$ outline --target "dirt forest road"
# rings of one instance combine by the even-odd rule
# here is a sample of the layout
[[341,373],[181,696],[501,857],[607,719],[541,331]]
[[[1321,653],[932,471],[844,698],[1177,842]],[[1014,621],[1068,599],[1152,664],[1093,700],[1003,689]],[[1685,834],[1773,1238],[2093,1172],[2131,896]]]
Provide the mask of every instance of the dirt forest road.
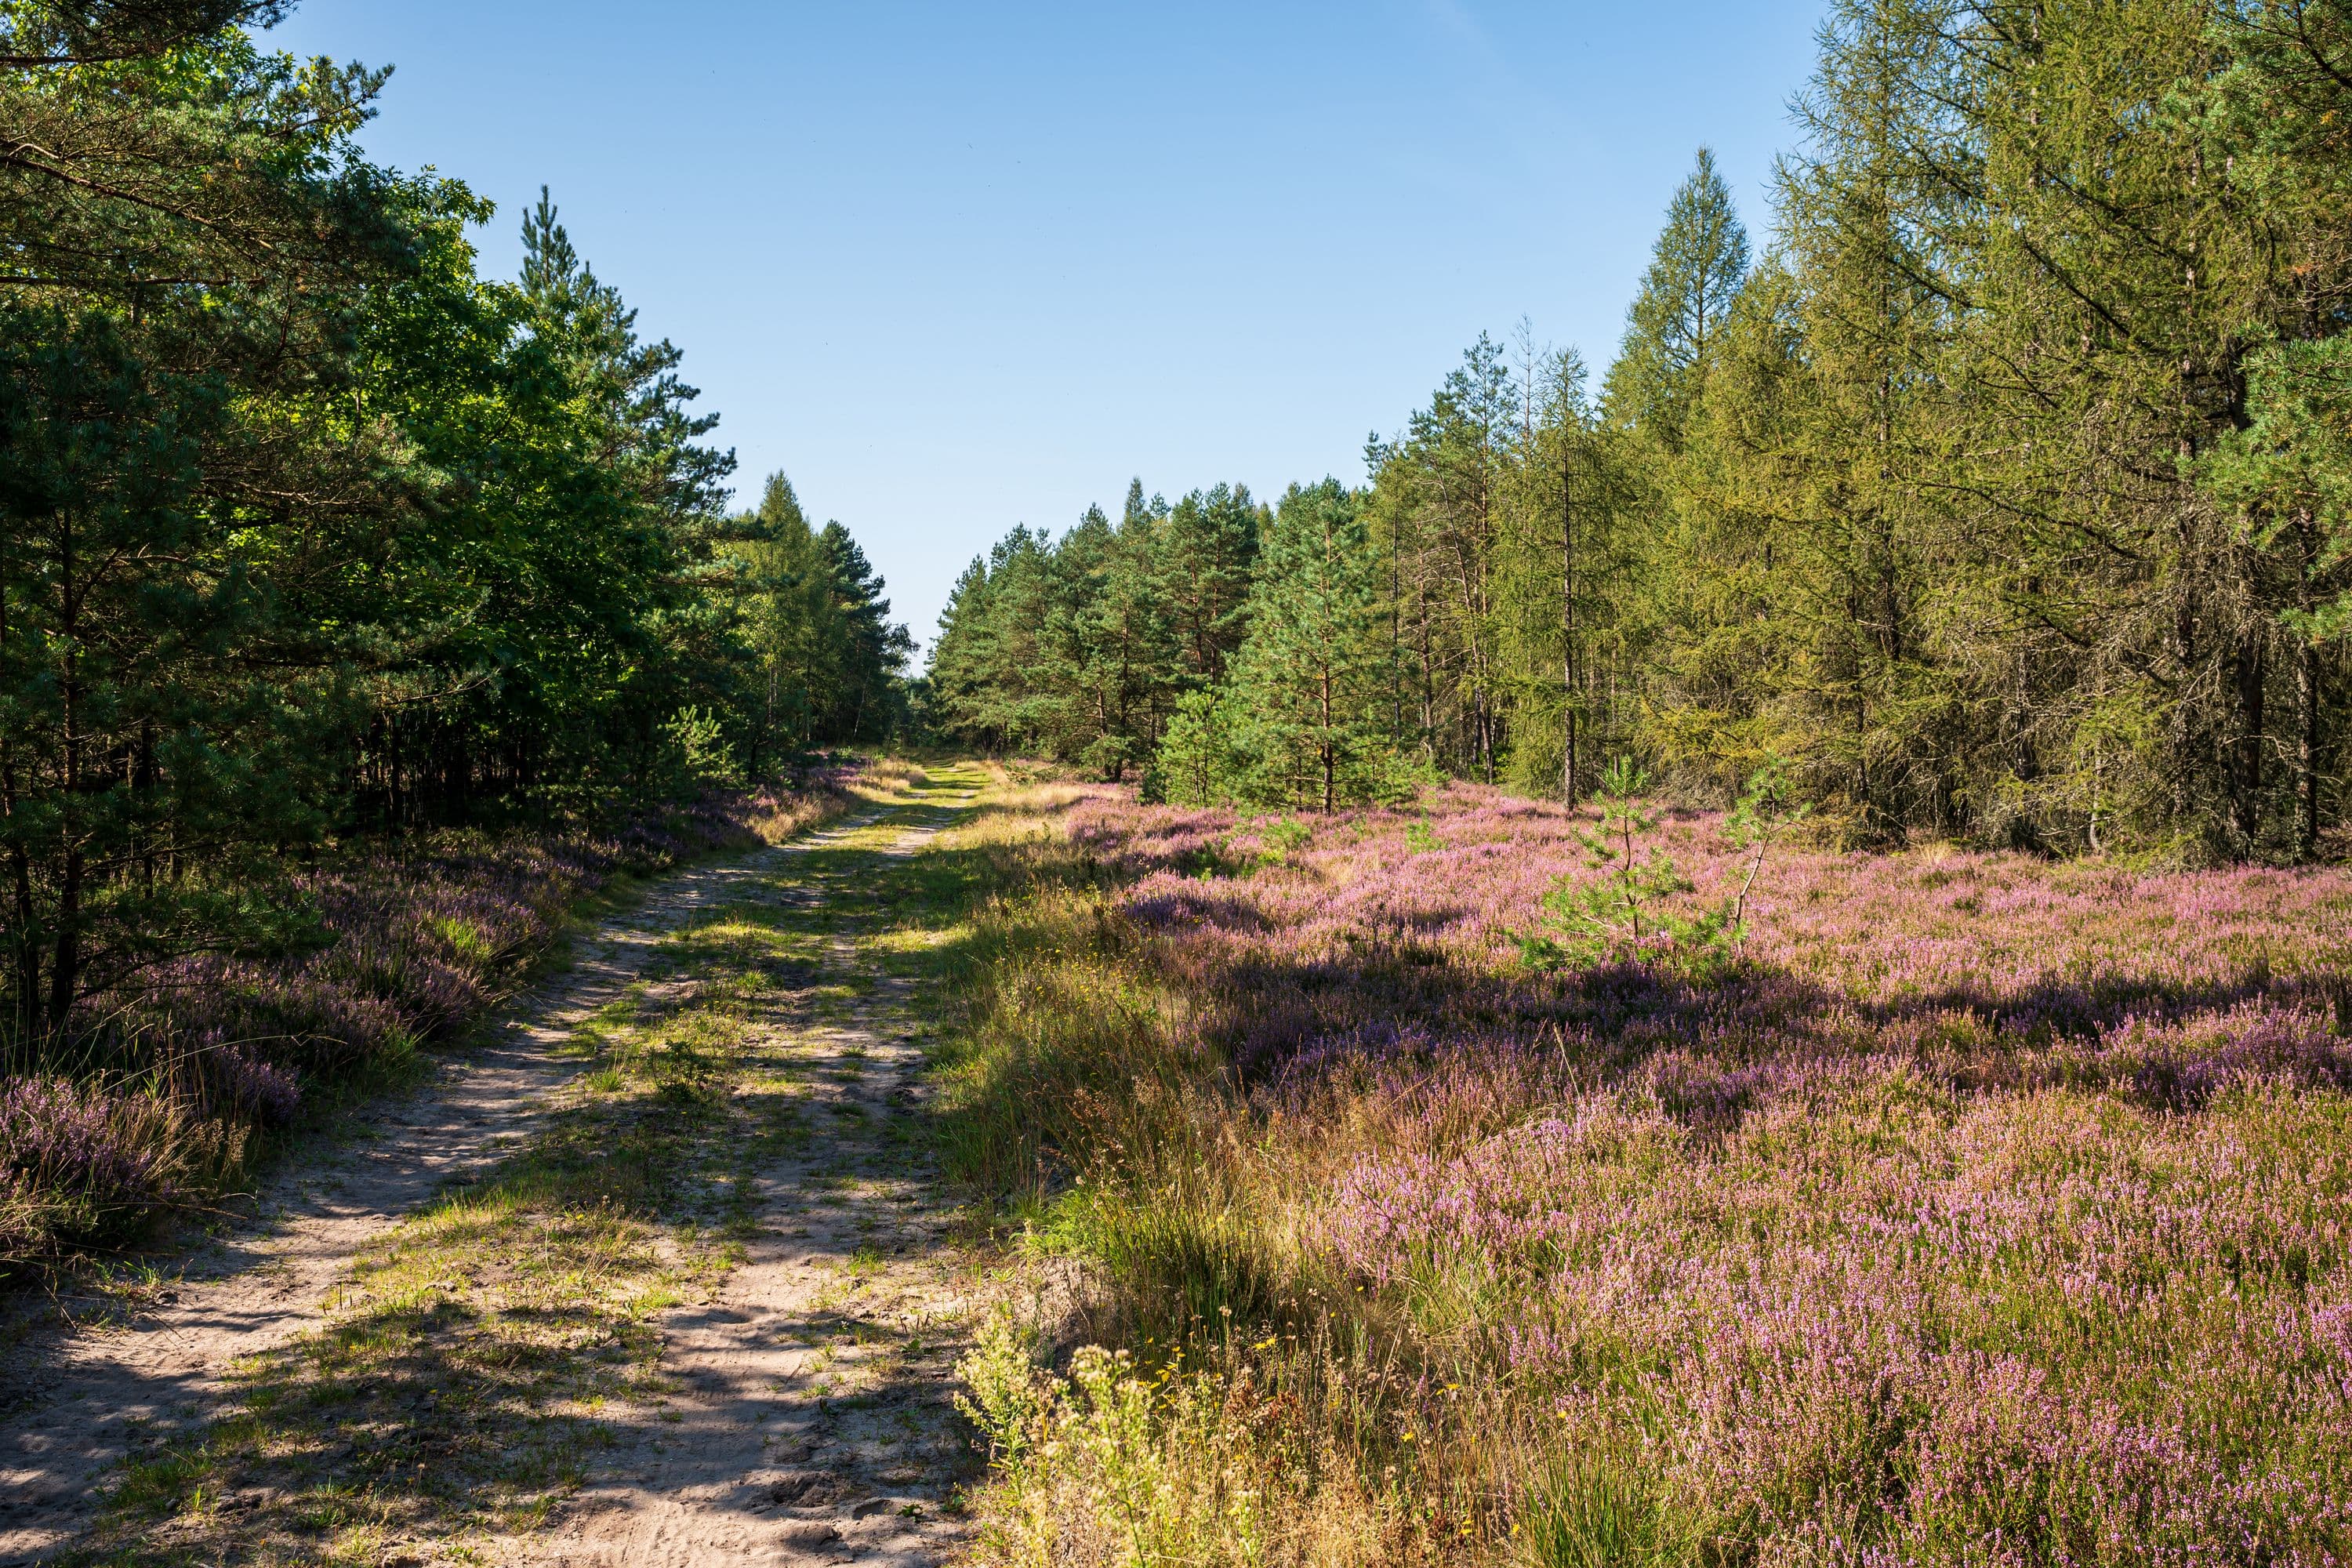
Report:
[[925,1058],[915,1000],[929,932],[901,906],[935,837],[971,805],[987,775],[950,769],[792,843],[677,876],[576,943],[576,960],[429,1089],[374,1112],[361,1132],[271,1183],[257,1219],[179,1263],[180,1276],[119,1322],[15,1328],[0,1389],[0,1563],[194,1561],[670,1564],[945,1562],[961,1537],[950,1498],[970,1460],[949,1396],[971,1308],[920,1112]]

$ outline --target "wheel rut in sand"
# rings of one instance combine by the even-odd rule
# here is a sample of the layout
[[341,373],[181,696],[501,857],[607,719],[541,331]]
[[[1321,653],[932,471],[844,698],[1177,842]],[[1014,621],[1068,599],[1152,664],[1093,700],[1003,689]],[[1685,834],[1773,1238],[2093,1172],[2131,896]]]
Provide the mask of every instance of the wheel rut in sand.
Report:
[[[962,1313],[956,1268],[940,1247],[950,1212],[905,1132],[877,1138],[919,1093],[920,1050],[908,1030],[908,981],[867,976],[848,1004],[775,1016],[760,1045],[793,1061],[807,1089],[811,1133],[758,1168],[750,1201],[759,1222],[712,1296],[658,1317],[657,1394],[598,1412],[606,1437],[576,1493],[533,1515],[534,1529],[472,1537],[463,1554],[473,1561],[698,1563],[750,1554],[775,1561],[936,1562],[956,1538],[941,1510],[961,1451],[946,1400]],[[357,1259],[440,1193],[479,1175],[528,1142],[584,1068],[566,1048],[599,1010],[647,989],[641,978],[666,940],[730,905],[797,905],[849,889],[793,885],[787,873],[811,851],[883,834],[882,853],[909,856],[956,815],[933,807],[871,811],[779,847],[673,878],[576,944],[576,963],[513,1011],[488,1047],[448,1068],[432,1089],[373,1113],[361,1134],[269,1184],[258,1219],[191,1257],[161,1303],[118,1328],[12,1330],[10,1411],[0,1422],[0,1564],[75,1553],[121,1461],[203,1436],[239,1399],[240,1367],[304,1342]],[[379,1535],[365,1558],[417,1563],[445,1556],[429,1531],[406,1541]],[[835,934],[827,967],[861,968],[855,943]]]
[[[693,1565],[852,1562],[908,1567],[945,1562],[966,1535],[961,1519],[944,1509],[968,1453],[950,1400],[971,1317],[966,1278],[946,1246],[952,1215],[926,1151],[876,1134],[920,1097],[923,1056],[909,1026],[908,981],[878,976],[845,1016],[796,1029],[792,1059],[812,1090],[814,1132],[793,1154],[760,1171],[759,1235],[707,1304],[670,1316],[659,1370],[674,1394],[614,1416],[630,1435],[565,1508],[557,1524],[512,1560],[546,1564]],[[945,823],[938,819],[908,829],[879,851],[893,857],[915,854]],[[831,955],[844,971],[859,963],[852,942],[836,934]]]

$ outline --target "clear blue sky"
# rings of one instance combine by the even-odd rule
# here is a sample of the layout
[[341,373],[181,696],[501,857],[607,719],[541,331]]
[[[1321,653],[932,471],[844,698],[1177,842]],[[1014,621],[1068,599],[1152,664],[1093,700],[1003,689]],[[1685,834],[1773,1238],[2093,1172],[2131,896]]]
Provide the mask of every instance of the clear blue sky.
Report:
[[1713,146],[1759,240],[1772,156],[1790,141],[1784,105],[1809,71],[1819,0],[1685,0],[1646,5],[1411,0],[1066,5],[718,0],[309,0],[268,38],[275,47],[397,67],[367,145],[379,162],[457,174],[500,207],[478,239],[486,272],[513,275],[521,211],[546,182],[580,250],[636,307],[648,335],[672,338],[739,457],[745,500],[772,468],[788,471],[813,515],[847,523],[889,582],[896,613],[927,640],[955,574],[1016,521],[1062,529],[1092,500],[1115,509],[1131,474],[1168,495],[1229,479],[1271,496],[1291,479],[1360,479],[1366,434],[1397,430],[1482,329],[1502,338],[1519,319],[1605,367],[1667,199],[1702,142]]

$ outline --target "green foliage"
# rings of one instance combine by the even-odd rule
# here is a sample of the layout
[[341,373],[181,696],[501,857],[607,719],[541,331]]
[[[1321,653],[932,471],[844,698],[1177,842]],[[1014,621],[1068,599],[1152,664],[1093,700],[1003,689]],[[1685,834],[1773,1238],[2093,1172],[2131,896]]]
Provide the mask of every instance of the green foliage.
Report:
[[901,673],[912,642],[905,628],[887,622],[889,605],[861,548],[837,521],[813,529],[786,475],[770,475],[759,508],[729,520],[715,548],[733,631],[748,645],[750,692],[732,710],[734,745],[751,761],[753,771],[821,743],[887,741],[898,731],[907,718]]
[[1284,497],[1266,539],[1248,606],[1250,628],[1229,671],[1227,701],[1237,712],[1238,793],[1254,803],[1312,807],[1327,814],[1379,795],[1391,739],[1386,721],[1388,684],[1377,619],[1376,563],[1355,497],[1328,478],[1312,489],[1295,487]]
[[1169,608],[1181,678],[1190,683],[1212,684],[1220,679],[1247,630],[1250,595],[1261,537],[1268,522],[1265,509],[1253,501],[1246,487],[1221,485],[1189,494],[1170,509],[1159,529],[1159,559],[1156,575]]
[[26,60],[0,73],[0,110],[14,144],[42,151],[0,166],[0,230],[17,276],[0,318],[0,847],[8,889],[0,908],[0,1030],[58,1030],[79,1000],[178,952],[263,944],[285,921],[254,890],[276,853],[316,836],[330,762],[321,748],[352,711],[316,603],[336,590],[280,495],[306,491],[322,508],[383,505],[377,435],[335,419],[310,421],[320,381],[339,369],[344,303],[372,281],[400,276],[417,227],[466,205],[461,192],[394,181],[355,163],[346,146],[378,79],[261,58],[232,26],[237,7],[180,7],[160,33],[143,9],[82,13],[17,5],[0,26]]
[[1015,1485],[1028,1478],[1030,1457],[1049,1411],[1049,1393],[1042,1385],[1036,1358],[1036,1335],[1022,1331],[1009,1313],[999,1310],[982,1323],[971,1351],[958,1363],[957,1373],[965,1389],[955,1395],[955,1405],[988,1443],[992,1465]]
[[1522,960],[1531,969],[1554,970],[1670,956],[1685,963],[1700,961],[1726,944],[1731,934],[1727,911],[1681,910],[1675,902],[1694,887],[1663,847],[1652,843],[1643,854],[1637,843],[1656,833],[1660,820],[1643,797],[1650,776],[1622,755],[1604,771],[1595,795],[1601,815],[1597,829],[1578,832],[1597,878],[1561,877],[1544,897],[1545,931],[1520,939]]
[[1746,278],[1749,260],[1749,243],[1709,149],[1699,148],[1692,174],[1675,194],[1653,259],[1630,310],[1624,344],[1610,374],[1607,402],[1617,420],[1644,431],[1670,450],[1680,447],[1683,428],[1704,387],[1712,349]]
[[1732,844],[1748,852],[1739,886],[1727,904],[1723,929],[1736,947],[1745,945],[1747,904],[1772,849],[1811,814],[1811,803],[1793,801],[1783,759],[1774,756],[1751,775],[1733,809],[1726,816],[1722,828]]
[[1608,1452],[1573,1453],[1555,1458],[1539,1477],[1519,1533],[1518,1558],[1531,1568],[1633,1568],[1638,1564],[1675,1561],[1670,1550],[1662,1550],[1659,1505],[1641,1468]]
[[2352,618],[2352,339],[2333,338],[2269,345],[2252,363],[2248,397],[2249,425],[2224,434],[2203,460],[2198,475],[2210,490],[2241,515],[2247,542],[2258,551],[2287,551],[2294,575],[2292,600],[2280,610],[2280,621],[2291,634],[2325,645],[2341,638]]
[[907,639],[847,531],[723,510],[732,456],[713,446],[675,345],[642,340],[632,310],[581,258],[545,194],[526,218],[520,281],[481,279],[464,231],[491,210],[457,183],[375,168],[354,142],[387,73],[263,54],[247,30],[284,5],[183,0],[83,7],[16,0],[0,8],[0,115],[19,154],[0,161],[0,243],[11,257],[0,319],[0,1030],[53,1036],[100,992],[122,1000],[160,961],[299,941],[310,923],[275,893],[285,860],[335,835],[551,811],[589,814],[771,773],[812,742],[886,737],[899,722]]
[[719,717],[693,704],[681,709],[663,727],[680,786],[723,785],[740,783],[740,773]]
[[1027,1340],[1001,1314],[982,1329],[977,1347],[957,1369],[971,1394],[956,1397],[958,1408],[982,1432],[998,1461],[992,1481],[994,1507],[982,1544],[984,1561],[1045,1563],[1062,1540],[1058,1512],[1078,1499],[1106,1521],[1105,1542],[1119,1563],[1211,1563],[1256,1565],[1269,1561],[1268,1497],[1244,1481],[1259,1455],[1244,1415],[1246,1386],[1230,1387],[1215,1373],[1188,1373],[1176,1366],[1147,1378],[1129,1351],[1083,1345],[1071,1356],[1067,1376],[1037,1369]]
[[1233,781],[1244,767],[1234,733],[1230,700],[1213,689],[1189,692],[1178,700],[1149,776],[1147,793],[1171,803],[1201,807],[1227,803]]
[[1597,828],[1577,832],[1595,877],[1561,876],[1544,897],[1544,930],[1519,937],[1522,962],[1531,969],[1547,972],[1625,962],[1664,963],[1690,979],[1716,978],[1744,949],[1748,902],[1773,847],[1810,814],[1809,804],[1792,802],[1783,763],[1775,757],[1752,774],[1721,825],[1726,838],[1743,854],[1736,889],[1713,903],[1695,906],[1685,898],[1696,887],[1663,846],[1651,841],[1662,821],[1644,796],[1651,778],[1628,757],[1619,756],[1603,771],[1594,795],[1600,815]]
[[1035,749],[1118,779],[1139,765],[1149,773],[1181,697],[1220,681],[1244,635],[1260,537],[1270,519],[1244,487],[1222,485],[1186,496],[1173,506],[1146,495],[1133,483],[1118,523],[1093,507],[1060,540],[1020,526],[965,572],[942,616],[929,677],[929,722],[943,737],[992,749]]
[[1312,829],[1305,824],[1286,816],[1277,818],[1263,826],[1259,832],[1260,863],[1271,866],[1286,864],[1291,855],[1306,847],[1312,839]]
[[[1822,20],[1817,67],[1792,103],[1801,139],[1775,169],[1771,239],[1754,252],[1708,153],[1673,196],[1596,408],[1576,353],[1481,335],[1397,436],[1368,445],[1369,484],[1346,498],[1354,521],[1318,562],[1286,513],[1250,524],[1235,491],[1198,492],[1171,510],[1132,493],[1126,522],[1008,540],[949,611],[934,670],[952,732],[995,746],[1036,746],[1116,776],[1160,751],[1183,693],[1228,687],[1213,747],[1194,714],[1177,747],[1195,776],[1182,796],[1288,808],[1382,796],[1409,763],[1576,802],[1605,755],[1640,755],[1675,799],[1727,808],[1766,760],[1846,843],[1895,843],[1916,832],[2044,851],[2135,850],[2310,860],[2343,820],[2352,718],[2344,510],[2352,433],[2344,351],[2352,310],[2352,18],[2308,0],[2015,9],[1934,0],[1835,0]],[[1328,721],[1301,705],[1328,664],[1360,682]],[[1151,589],[1115,596],[1116,542],[1145,542],[1127,580]],[[1118,599],[1119,637],[1089,640],[1095,607]]]

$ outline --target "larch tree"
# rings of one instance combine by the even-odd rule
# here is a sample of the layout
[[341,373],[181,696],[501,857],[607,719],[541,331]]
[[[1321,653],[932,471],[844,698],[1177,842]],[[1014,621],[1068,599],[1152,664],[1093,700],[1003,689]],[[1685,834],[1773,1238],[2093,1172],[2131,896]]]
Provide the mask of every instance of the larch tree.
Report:
[[1682,427],[1704,384],[1708,354],[1746,276],[1749,261],[1749,241],[1709,148],[1699,148],[1693,173],[1674,195],[1650,264],[1630,309],[1625,339],[1607,380],[1604,401],[1613,419],[1647,430],[1670,450],[1679,445]]

